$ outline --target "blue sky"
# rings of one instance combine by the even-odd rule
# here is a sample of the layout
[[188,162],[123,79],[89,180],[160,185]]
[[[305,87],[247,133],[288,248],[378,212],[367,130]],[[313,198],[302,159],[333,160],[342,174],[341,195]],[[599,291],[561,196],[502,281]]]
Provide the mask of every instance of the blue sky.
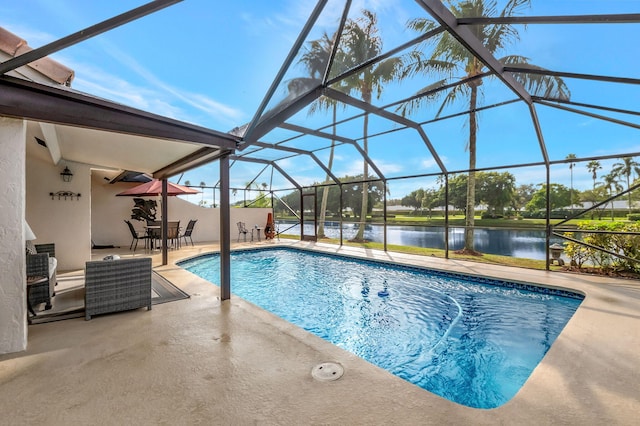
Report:
[[[57,53],[53,57],[76,71],[73,88],[138,108],[226,132],[251,119],[316,2],[293,0],[236,0],[232,1],[186,0],[177,4]],[[520,27],[521,39],[509,51],[529,57],[534,64],[554,70],[635,78],[639,77],[640,48],[634,42],[640,34],[640,24],[619,25],[530,25],[526,28]],[[30,46],[37,47],[141,5],[143,1],[22,0],[0,4],[0,25],[27,40]],[[537,110],[551,159],[561,159],[571,152],[582,157],[620,153],[640,152],[638,130],[537,105]],[[529,110],[520,103],[482,113],[480,120],[478,163],[480,167],[541,161],[540,147],[531,127]],[[400,131],[403,135],[403,146],[383,137],[370,143],[371,156],[388,177],[436,172],[435,162],[415,135]],[[419,9],[412,0],[355,0],[352,9],[356,13],[363,8],[376,10],[381,34],[388,49],[414,36],[403,26]],[[568,83],[575,101],[637,110],[640,89],[633,85],[616,85],[570,79]],[[565,1],[533,0],[529,15],[623,13],[640,12],[640,0],[569,0]],[[425,130],[449,170],[461,170],[466,164],[465,149],[467,134],[464,118],[426,125]],[[306,160],[282,161],[302,184],[309,184],[325,177]],[[353,150],[343,146],[337,152],[334,170],[337,175],[358,173],[362,167]],[[182,180],[211,185],[217,180],[217,164],[186,173]],[[391,198],[397,198],[420,186],[435,185],[435,178],[391,183]],[[262,167],[242,163],[232,167],[232,185],[241,185],[251,179]],[[499,85],[486,82],[484,104],[512,99],[514,95]],[[540,183],[545,177],[540,168],[510,169],[520,183]],[[410,95],[422,84],[416,81],[393,86],[377,104],[383,105],[399,93]],[[593,182],[584,163],[574,167],[574,188],[592,188]],[[553,167],[551,179],[569,185],[570,172],[567,165]],[[302,112],[292,118],[290,122],[308,125],[321,121]],[[361,131],[358,123],[342,130],[354,137]],[[372,118],[371,130],[388,128],[388,124]],[[329,10],[321,19],[332,20],[338,10]],[[612,161],[602,161],[604,174],[610,169]],[[270,174],[262,174],[257,182],[270,181]],[[326,161],[328,151],[320,151],[317,156]],[[640,120],[627,116],[613,116],[627,121]],[[426,109],[416,120],[434,113]],[[264,138],[277,141],[275,134]]]

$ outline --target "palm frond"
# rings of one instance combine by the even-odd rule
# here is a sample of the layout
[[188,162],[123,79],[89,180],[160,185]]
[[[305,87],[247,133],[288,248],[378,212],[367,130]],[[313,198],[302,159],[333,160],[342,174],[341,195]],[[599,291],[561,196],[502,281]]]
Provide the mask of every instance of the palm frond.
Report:
[[[561,77],[547,75],[526,73],[513,73],[514,77],[519,83],[523,85],[528,92],[533,95],[545,98],[552,98],[562,100],[569,100],[571,95],[569,88]],[[545,71],[546,69],[529,63],[526,57],[515,55],[510,55],[499,59],[500,62],[506,65],[525,65],[530,68]]]

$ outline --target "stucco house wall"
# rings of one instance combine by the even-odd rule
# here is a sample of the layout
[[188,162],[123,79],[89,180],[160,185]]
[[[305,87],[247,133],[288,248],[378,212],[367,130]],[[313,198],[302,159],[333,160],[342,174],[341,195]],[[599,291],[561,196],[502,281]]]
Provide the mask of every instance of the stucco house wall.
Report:
[[0,354],[20,351],[26,349],[27,341],[26,300],[26,284],[25,245],[23,221],[25,216],[25,149],[24,142],[26,129],[23,121],[19,120],[0,117],[0,180],[3,184],[3,189],[0,193]]
[[[28,222],[37,238],[34,244],[49,243],[55,243],[59,270],[63,271],[83,268],[86,261],[91,258],[91,201],[90,170],[89,166],[81,163],[65,162],[57,166],[49,160],[37,155],[31,155],[27,158],[26,177],[26,217]],[[65,166],[69,167],[74,176],[71,182],[63,182],[60,174]],[[61,191],[65,191],[82,194],[79,198],[53,195]],[[32,144],[32,139],[26,139],[27,145]]]

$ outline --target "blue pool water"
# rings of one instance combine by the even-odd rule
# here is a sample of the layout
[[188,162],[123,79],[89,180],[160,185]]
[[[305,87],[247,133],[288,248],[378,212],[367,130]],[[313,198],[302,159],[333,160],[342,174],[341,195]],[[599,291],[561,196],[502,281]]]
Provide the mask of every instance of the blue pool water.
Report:
[[[464,405],[479,408],[496,408],[511,399],[525,382],[584,298],[574,293],[494,280],[477,278],[291,249],[276,248],[233,252],[231,259],[231,289],[233,293],[402,378],[440,396]],[[219,258],[216,253],[181,262],[180,266],[213,283],[219,283]]]

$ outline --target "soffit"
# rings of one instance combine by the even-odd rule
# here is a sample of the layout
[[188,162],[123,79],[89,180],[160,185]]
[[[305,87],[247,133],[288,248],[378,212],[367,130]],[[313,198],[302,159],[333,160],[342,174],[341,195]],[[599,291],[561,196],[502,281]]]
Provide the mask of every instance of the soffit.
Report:
[[167,165],[199,150],[200,146],[183,142],[177,142],[133,135],[114,133],[105,131],[61,125],[52,125],[53,132],[48,131],[46,137],[37,122],[29,122],[29,133],[46,141],[48,145],[57,144],[59,148],[61,160],[72,161],[110,169],[131,170],[151,174]]

